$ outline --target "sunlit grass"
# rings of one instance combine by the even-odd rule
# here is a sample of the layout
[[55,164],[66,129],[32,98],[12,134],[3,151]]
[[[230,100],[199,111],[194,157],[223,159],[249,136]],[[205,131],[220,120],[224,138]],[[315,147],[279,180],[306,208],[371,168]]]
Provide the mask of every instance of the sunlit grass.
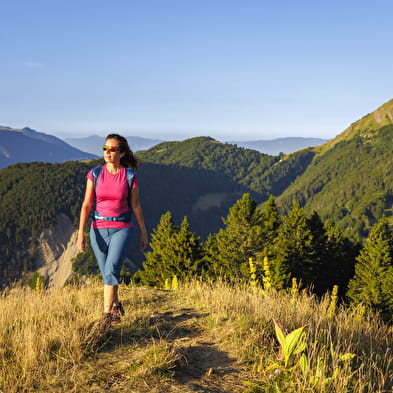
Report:
[[[392,388],[392,351],[393,335],[392,328],[371,315],[363,315],[361,309],[349,310],[339,305],[332,312],[330,295],[320,299],[305,292],[295,294],[252,287],[246,283],[231,285],[221,282],[192,281],[188,284],[179,282],[176,290],[162,290],[132,286],[121,288],[121,298],[127,313],[121,325],[108,332],[97,323],[102,313],[102,288],[100,283],[47,291],[36,291],[29,289],[16,289],[0,297],[1,308],[0,321],[0,392],[95,392],[98,385],[103,389],[116,381],[117,391],[169,391],[168,385],[174,390],[176,375],[181,365],[187,364],[187,351],[177,336],[208,335],[215,338],[216,344],[236,358],[236,367],[243,369],[252,385],[244,388],[254,392],[389,392]],[[303,352],[307,357],[310,369],[305,376],[298,364],[301,353],[295,355],[290,367],[284,367],[275,331],[274,318],[288,333],[303,326],[307,344]],[[178,319],[161,317],[178,310],[179,315],[184,309],[191,310],[201,317],[187,321],[188,325],[178,325]],[[343,361],[347,353],[354,354],[353,358]]]
[[[210,313],[210,327],[222,331],[221,339],[235,347],[240,361],[249,365],[252,372],[252,379],[257,382],[260,390],[254,387],[254,392],[307,392],[390,392],[393,384],[393,356],[392,352],[393,330],[374,315],[364,315],[361,308],[350,310],[342,306],[332,312],[332,300],[330,295],[320,299],[304,291],[294,298],[292,293],[256,290],[249,285],[240,285],[234,286],[223,283],[203,283],[196,291],[195,284],[191,283],[180,289],[183,302],[192,304],[196,308],[207,309]],[[281,352],[274,333],[273,319],[277,321],[289,332],[304,326],[307,339],[306,353],[310,363],[312,376],[318,374],[318,381],[312,386],[310,375],[306,377],[301,373],[300,367],[295,367],[291,370],[276,376],[271,375],[271,366],[280,362]],[[356,354],[350,362],[342,362],[349,353]]]

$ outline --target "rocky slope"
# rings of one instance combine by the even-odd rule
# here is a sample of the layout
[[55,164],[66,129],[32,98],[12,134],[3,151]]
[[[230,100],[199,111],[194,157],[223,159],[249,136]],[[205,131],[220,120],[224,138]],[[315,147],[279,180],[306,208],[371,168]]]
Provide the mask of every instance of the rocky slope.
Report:
[[36,262],[39,267],[38,273],[46,278],[49,287],[61,288],[72,275],[72,259],[77,255],[77,233],[70,219],[62,213],[57,216],[56,225],[45,230],[41,235],[39,239],[38,252],[39,255]]

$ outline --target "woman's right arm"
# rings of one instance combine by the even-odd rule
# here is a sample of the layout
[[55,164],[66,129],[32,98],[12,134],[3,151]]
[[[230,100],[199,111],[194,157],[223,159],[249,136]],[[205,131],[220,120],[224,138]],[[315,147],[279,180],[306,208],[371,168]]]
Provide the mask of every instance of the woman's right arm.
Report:
[[94,194],[93,182],[89,178],[87,181],[85,195],[84,200],[82,204],[80,215],[79,229],[78,234],[78,240],[77,244],[80,252],[85,252],[85,245],[86,243],[84,230],[93,204]]

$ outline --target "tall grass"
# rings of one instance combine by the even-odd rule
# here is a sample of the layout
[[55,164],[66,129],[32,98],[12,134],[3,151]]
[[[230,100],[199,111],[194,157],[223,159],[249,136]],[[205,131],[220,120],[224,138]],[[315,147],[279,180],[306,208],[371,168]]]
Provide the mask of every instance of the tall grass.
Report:
[[[392,392],[393,380],[393,328],[385,324],[376,316],[364,315],[361,308],[350,310],[342,306],[332,312],[332,301],[328,295],[320,299],[304,291],[295,297],[290,293],[273,291],[257,291],[249,285],[231,285],[216,283],[201,283],[197,290],[193,282],[182,287],[179,294],[185,303],[192,304],[195,308],[204,309],[210,312],[210,327],[222,331],[222,340],[236,349],[240,362],[248,364],[253,371],[252,378],[255,382],[249,392],[346,392],[363,393]],[[308,375],[303,374],[298,363],[290,370],[285,370],[280,363],[282,356],[274,331],[273,319],[277,321],[289,332],[305,325],[307,339],[307,347],[305,352],[310,364],[310,371]],[[272,366],[279,373],[272,373]],[[348,358],[347,353],[356,355]]]
[[[98,371],[95,363],[95,354],[106,347],[115,330],[110,330],[101,323],[103,297],[102,284],[94,281],[92,284],[80,287],[68,286],[61,289],[44,290],[25,288],[16,288],[7,293],[0,294],[0,306],[2,311],[0,315],[0,393],[41,392],[46,391],[57,392],[78,393],[82,391],[95,391],[93,387],[86,386],[86,382],[106,377],[104,372],[102,377],[92,375]],[[143,329],[144,325],[160,299],[153,289],[123,287],[121,293],[130,315],[124,319],[124,324],[130,326],[138,319],[143,319],[138,333],[147,344],[146,351],[151,351],[151,346],[162,355],[167,348],[166,343],[152,342],[150,335],[151,329]],[[173,360],[168,357],[151,362],[150,367],[165,369],[165,360],[173,368]],[[108,365],[97,368],[101,372]],[[176,353],[172,356],[176,360]],[[146,337],[142,336],[146,331]],[[168,353],[172,355],[169,348]]]
[[94,287],[77,290],[68,288],[51,291],[33,291],[27,288],[23,289],[15,289],[0,298],[1,309],[0,320],[0,385],[4,392],[34,391],[42,382],[43,378],[56,378],[66,370],[70,370],[86,356],[95,349],[101,336],[100,325],[92,323],[100,313],[99,307],[101,294]]
[[[385,324],[375,316],[362,314],[360,309],[349,310],[340,306],[332,313],[330,296],[319,299],[305,292],[296,295],[270,290],[266,292],[246,284],[230,285],[220,281],[214,283],[193,281],[189,283],[179,283],[176,291],[162,291],[140,287],[122,287],[121,292],[122,299],[128,311],[120,329],[128,330],[130,340],[122,345],[131,347],[137,340],[140,359],[133,346],[133,362],[124,359],[124,371],[128,382],[154,374],[169,378],[176,373],[175,365],[178,354],[169,341],[152,339],[154,327],[149,326],[153,314],[172,310],[193,309],[205,316],[198,320],[198,332],[209,332],[223,350],[228,349],[237,359],[239,367],[247,371],[249,386],[247,392],[332,392],[375,393],[392,391],[393,357],[391,349],[393,341],[392,327]],[[94,283],[84,287],[68,287],[56,290],[36,291],[29,289],[16,289],[0,297],[0,391],[9,393],[50,391],[57,392],[77,392],[81,385],[81,365],[91,361],[93,371],[95,358],[107,339],[107,333],[96,323],[102,312],[102,289],[100,284]],[[277,321],[289,332],[305,325],[307,345],[304,352],[309,362],[310,370],[304,375],[295,357],[292,369],[283,368],[279,344],[276,338],[273,319]],[[343,356],[348,353],[356,355],[345,360]],[[95,391],[84,385],[85,392]],[[159,380],[155,391],[161,391]],[[170,326],[172,334],[177,331]]]

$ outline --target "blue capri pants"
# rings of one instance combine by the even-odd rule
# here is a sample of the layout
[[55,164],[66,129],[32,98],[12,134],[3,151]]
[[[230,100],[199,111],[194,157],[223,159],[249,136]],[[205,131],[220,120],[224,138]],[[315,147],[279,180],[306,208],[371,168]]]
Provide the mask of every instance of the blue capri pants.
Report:
[[91,245],[99,266],[99,268],[103,278],[104,284],[112,286],[119,285],[121,268],[124,260],[125,259],[130,248],[133,228],[129,228],[115,229],[111,228],[107,229],[99,228],[90,228],[90,237]]

